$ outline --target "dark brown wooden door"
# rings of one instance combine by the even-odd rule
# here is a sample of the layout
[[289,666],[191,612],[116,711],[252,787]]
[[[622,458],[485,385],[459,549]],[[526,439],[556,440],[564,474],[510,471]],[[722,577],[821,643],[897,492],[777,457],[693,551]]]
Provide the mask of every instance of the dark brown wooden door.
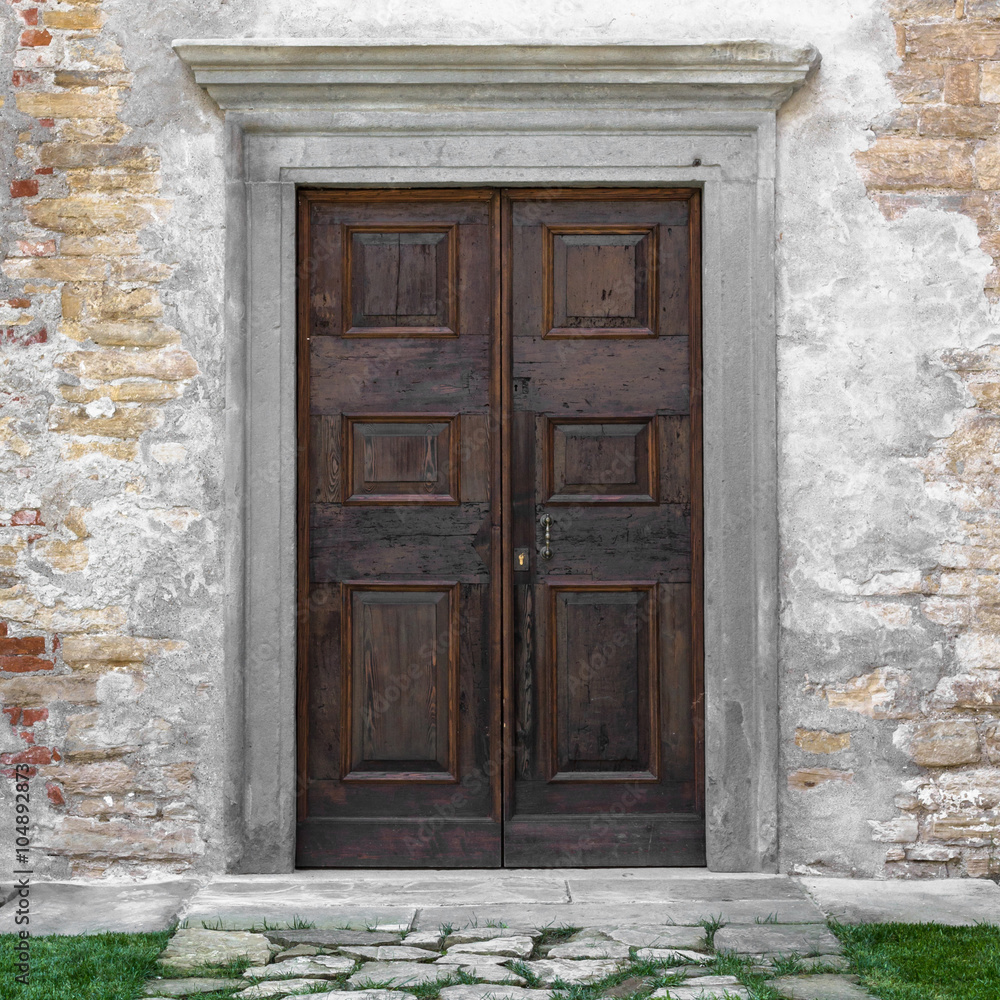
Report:
[[512,865],[704,865],[696,627],[699,585],[696,437],[697,378],[697,240],[696,199],[693,192],[575,191],[511,191],[505,198],[511,373],[510,499],[513,592],[507,714],[514,749],[507,762],[505,862]]
[[467,191],[301,192],[300,197],[300,522],[299,864],[405,866],[704,865],[700,647],[699,195],[691,191],[512,190],[500,193]]
[[308,445],[300,458],[300,773],[297,860],[301,866],[498,866],[502,860],[499,800],[500,616],[500,523],[499,452],[489,418],[499,412],[498,309],[498,196],[490,191],[368,192],[303,192],[300,197],[300,436]]

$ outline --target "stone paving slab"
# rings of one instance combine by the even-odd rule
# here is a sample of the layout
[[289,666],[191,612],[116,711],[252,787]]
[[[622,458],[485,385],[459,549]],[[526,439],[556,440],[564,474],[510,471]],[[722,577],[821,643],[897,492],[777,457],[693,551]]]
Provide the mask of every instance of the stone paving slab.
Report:
[[[537,927],[514,926],[497,927],[493,926],[475,926],[451,931],[444,940],[446,948],[454,945],[502,937],[514,937],[527,936],[536,938],[540,936],[540,931]],[[412,940],[413,934],[407,935],[407,941]]]
[[790,1000],[873,1000],[870,994],[857,984],[857,977],[821,974],[809,976],[784,977],[770,981],[770,985]]
[[366,945],[371,946],[399,944],[402,939],[399,932],[377,932],[362,930],[305,928],[307,929],[290,929],[268,930],[267,935],[273,941],[289,947],[300,945],[316,945],[326,947],[338,947],[344,945]]
[[360,970],[350,977],[348,981],[351,986],[363,986],[368,983],[390,984],[398,986],[415,985],[437,981],[446,978],[455,970],[454,966],[443,967],[433,964],[425,964],[405,962],[372,962],[363,964]]
[[502,956],[509,958],[515,958],[524,959],[530,956],[534,948],[534,939],[529,936],[497,936],[485,941],[458,943],[448,948],[447,957],[469,954]]
[[551,947],[547,954],[547,958],[558,959],[562,958],[571,959],[600,959],[604,958],[625,959],[629,958],[629,946],[620,942],[611,940],[597,940],[591,939],[564,943]]
[[595,982],[614,972],[620,967],[620,963],[614,959],[580,960],[541,959],[530,963],[530,967],[543,983],[550,984],[557,979],[569,985]]
[[527,925],[539,930],[548,926],[617,926],[646,926],[653,924],[695,926],[702,921],[718,917],[728,924],[754,924],[759,921],[772,920],[782,923],[825,923],[825,916],[811,900],[767,900],[720,902],[716,901],[660,903],[574,903],[567,905],[535,905],[482,907],[464,906],[420,907],[415,918],[414,927],[423,930],[436,929],[447,923],[463,929],[475,924],[483,925],[487,919],[510,924]]
[[158,959],[159,964],[172,969],[185,970],[205,965],[225,965],[234,960],[248,958],[251,965],[267,965],[274,950],[280,950],[280,946],[274,945],[262,934],[239,931],[208,930],[197,928],[182,928],[177,930]]
[[764,954],[835,955],[840,954],[842,949],[839,941],[827,927],[819,925],[787,926],[771,924],[762,925],[724,926],[715,933],[714,944],[716,951],[733,951],[741,954],[758,955]]
[[832,918],[845,923],[884,922],[901,922],[910,923],[933,922],[951,925],[973,925],[980,922],[1000,922],[1000,885],[985,879],[953,879],[915,882],[858,880],[826,878],[803,878],[802,882],[819,907]]
[[255,875],[221,876],[214,879],[198,893],[196,900],[226,900],[230,902],[267,900],[280,903],[287,898],[300,898],[306,894],[316,903],[330,906],[348,904],[365,907],[407,905],[411,902],[433,900],[437,905],[466,904],[486,905],[516,903],[564,903],[570,900],[565,878],[538,872],[527,878],[521,873],[476,871],[473,879],[468,872],[443,870],[416,874],[398,871],[382,873],[331,871],[312,871],[282,875]]
[[[199,883],[192,880],[170,880],[157,882],[129,883],[103,883],[35,882],[29,886],[30,928],[33,935],[77,935],[109,931],[134,933],[160,931],[167,928],[175,921],[186,902],[199,889]],[[14,933],[20,929],[14,922],[18,901],[16,895],[0,908],[0,933]]]
[[469,960],[459,963],[452,958],[450,965],[446,959],[439,960],[434,967],[453,973],[460,971],[468,975],[494,983],[511,983],[519,985],[527,985],[527,981],[523,977],[508,969],[497,960],[492,960],[487,956],[468,956]]
[[699,949],[706,946],[705,930],[701,927],[678,927],[652,927],[616,928],[608,931],[609,937],[628,946],[640,948],[659,948],[672,947],[688,949]]
[[724,902],[762,900],[808,900],[804,886],[785,876],[767,876],[763,878],[747,878],[733,874],[728,879],[705,880],[698,876],[669,876],[637,878],[625,876],[607,878],[599,871],[583,873],[567,879],[568,890],[574,903],[639,901],[668,902]]
[[147,997],[184,997],[236,987],[245,987],[244,980],[227,978],[190,977],[179,979],[156,979],[147,983],[143,995]]
[[255,980],[273,979],[291,975],[321,979],[331,979],[353,970],[355,963],[352,958],[342,955],[320,955],[313,957],[304,956],[289,959],[280,963],[250,966],[243,973],[243,978]]
[[420,961],[429,960],[436,957],[437,953],[424,948],[413,947],[404,945],[385,945],[379,946],[351,945],[340,945],[339,950],[342,954],[374,961]]

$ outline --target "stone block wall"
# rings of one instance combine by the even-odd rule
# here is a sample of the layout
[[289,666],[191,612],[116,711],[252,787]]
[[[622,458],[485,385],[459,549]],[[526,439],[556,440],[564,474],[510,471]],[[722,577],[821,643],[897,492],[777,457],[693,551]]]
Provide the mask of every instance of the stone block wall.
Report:
[[[822,691],[831,706],[850,709],[892,724],[892,744],[906,756],[917,775],[903,779],[894,800],[898,814],[887,820],[869,820],[873,840],[885,846],[884,873],[889,876],[945,877],[957,875],[1000,878],[1000,594],[1000,348],[991,344],[975,349],[948,349],[929,360],[952,373],[965,401],[954,418],[954,429],[911,460],[923,474],[929,497],[945,506],[949,519],[942,523],[936,562],[915,573],[877,581],[867,596],[891,601],[913,597],[925,622],[938,627],[951,659],[948,671],[932,686],[924,686],[905,668],[882,668]],[[871,197],[888,220],[895,220],[914,210],[957,212],[975,221],[980,247],[994,259],[983,289],[993,303],[1000,302],[1000,4],[994,0],[889,0],[899,63],[889,76],[899,105],[873,122],[874,143],[855,157]],[[805,734],[824,753],[837,752],[837,735]]]
[[[197,385],[199,366],[166,316],[160,290],[177,266],[157,245],[156,226],[171,213],[172,200],[161,195],[159,151],[133,141],[121,112],[134,78],[116,38],[105,31],[101,0],[11,0],[5,12],[4,160],[10,196],[1,207],[5,225],[0,303],[0,694],[3,704],[0,773],[9,776],[17,763],[31,765],[35,860],[55,876],[185,870],[206,850],[196,797],[198,759],[185,734],[185,700],[202,698],[189,677],[171,678],[171,659],[198,640],[176,619],[158,627],[149,607],[163,602],[162,587],[184,589],[184,582],[152,571],[159,558],[169,567],[177,558],[177,537],[197,532],[211,560],[210,532],[199,530],[198,488],[182,475],[180,490],[170,483],[185,464],[184,434],[177,435],[181,397]],[[192,567],[202,577],[212,568]]]
[[[240,796],[226,760],[224,682],[222,631],[227,550],[219,444],[223,430],[223,118],[169,49],[173,37],[318,35],[385,40],[669,41],[759,37],[819,46],[824,64],[778,117],[777,239],[782,648],[779,864],[783,871],[846,875],[1000,878],[1000,301],[1000,0],[866,0],[790,5],[780,0],[636,0],[620,12],[596,0],[557,5],[501,0],[487,8],[454,0],[391,0],[375,6],[327,0],[278,5],[262,0],[6,0],[0,7],[0,162],[9,181],[0,206],[0,771],[30,766],[37,869],[49,877],[215,871],[234,863]],[[9,821],[6,780],[0,790],[0,824]]]

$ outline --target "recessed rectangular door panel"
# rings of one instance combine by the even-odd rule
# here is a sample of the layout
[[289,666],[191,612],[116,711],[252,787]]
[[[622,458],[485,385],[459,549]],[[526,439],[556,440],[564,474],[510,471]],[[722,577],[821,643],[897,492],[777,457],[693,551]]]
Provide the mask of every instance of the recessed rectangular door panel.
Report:
[[511,626],[506,665],[508,746],[505,794],[505,863],[511,865],[702,865],[705,859],[701,748],[699,391],[698,194],[691,191],[507,191],[504,209],[509,366],[509,465]]
[[500,555],[498,293],[498,196],[489,190],[305,192],[299,194],[299,381],[300,425],[299,590],[299,801],[297,863],[304,866],[452,867],[501,864],[500,787]]

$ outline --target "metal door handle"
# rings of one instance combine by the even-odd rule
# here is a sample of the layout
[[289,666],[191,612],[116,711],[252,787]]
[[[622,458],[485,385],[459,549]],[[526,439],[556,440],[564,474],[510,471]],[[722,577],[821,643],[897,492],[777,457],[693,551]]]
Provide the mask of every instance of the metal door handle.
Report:
[[552,518],[547,514],[541,518],[541,523],[544,528],[544,546],[541,551],[541,556],[545,559],[551,559],[553,555],[551,547],[551,540],[550,527],[552,523]]

